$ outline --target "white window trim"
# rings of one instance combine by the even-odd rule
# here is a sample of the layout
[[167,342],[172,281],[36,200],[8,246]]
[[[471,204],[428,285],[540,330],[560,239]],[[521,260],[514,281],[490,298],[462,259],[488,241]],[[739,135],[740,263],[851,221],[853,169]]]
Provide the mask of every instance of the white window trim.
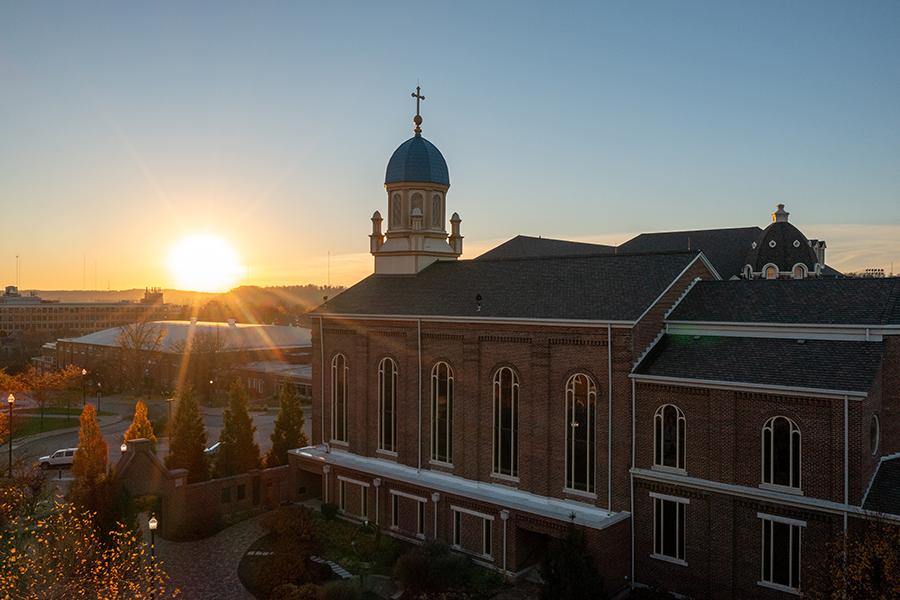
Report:
[[[679,428],[679,423],[684,422],[685,437],[687,433],[686,418],[683,411],[677,405],[670,403],[666,403],[657,408],[654,414],[653,421],[653,438],[654,442],[653,451],[653,468],[658,468],[675,472],[686,473],[686,468],[677,466],[680,464],[686,466],[686,457],[681,454],[681,442]],[[659,420],[661,430],[664,428],[665,420],[665,409],[671,406],[676,410],[676,439],[675,443],[676,451],[676,466],[673,467],[657,463],[657,457],[660,450],[657,443],[657,420]],[[684,441],[685,455],[687,451],[686,438]],[[664,438],[664,430],[660,432],[660,437]],[[664,442],[663,438],[659,442]],[[666,459],[661,457],[663,461]]]
[[684,560],[660,554],[654,553],[650,553],[650,557],[654,559],[663,561],[682,566],[688,566],[688,563]]
[[394,458],[398,458],[398,452],[394,451],[386,450],[381,448],[377,448],[379,449],[376,449],[376,454]]
[[758,487],[761,489],[794,495],[803,496],[804,494],[802,489],[793,487],[776,484],[766,483],[760,483]]
[[419,502],[427,502],[426,498],[405,492],[397,490],[392,489],[388,492],[393,496],[397,496],[413,500]]
[[399,523],[400,519],[399,510],[399,498],[397,494],[390,494],[391,501],[390,505],[391,515],[391,521],[390,530],[399,530]]
[[760,432],[761,449],[761,477],[765,478],[765,433],[768,428],[771,432],[771,455],[770,476],[774,479],[775,468],[774,435],[774,423],[779,419],[786,419],[791,427],[789,431],[790,450],[789,455],[789,471],[791,479],[793,479],[793,431],[795,427],[799,437],[800,449],[799,453],[798,480],[794,485],[786,486],[770,482],[762,481],[760,487],[766,487],[773,490],[802,495],[803,467],[803,434],[798,424],[792,419],[784,415],[776,415],[766,420]]
[[348,483],[365,487],[370,487],[370,483],[350,478],[340,475],[337,476],[338,481],[342,481]]
[[[518,438],[519,430],[517,422],[519,382],[518,372],[510,366],[500,366],[494,373],[491,386],[492,394],[492,471],[491,476],[500,479],[518,482],[519,466],[519,457]],[[512,464],[512,456],[510,459],[512,475],[501,473],[495,470],[498,465],[497,454],[499,443],[499,433],[497,420],[498,406],[500,399],[500,381],[501,373],[505,370],[509,370],[512,375],[511,393],[515,401],[511,403],[511,419],[514,429],[514,435],[511,436],[509,451],[511,455],[514,446],[516,450],[516,457],[515,464]]]
[[416,509],[417,522],[416,531],[416,537],[420,539],[425,539],[426,517],[427,503],[423,500],[419,500]]
[[[652,502],[653,518],[652,522],[653,530],[652,538],[653,540],[653,550],[651,557],[687,567],[687,561],[681,558],[673,557],[662,554],[656,552],[657,544],[656,502]],[[680,505],[680,510],[684,516],[685,525],[687,521],[686,515],[684,515],[685,505],[691,504],[688,498],[678,497],[654,492],[650,492],[649,495],[653,500],[673,502]],[[684,532],[680,530],[676,511],[676,539],[675,544],[677,553],[681,540],[684,539]],[[684,551],[686,556],[686,543],[684,543]]]
[[675,502],[683,504],[690,504],[690,498],[679,497],[655,492],[650,492],[649,495],[650,497],[662,500]]
[[429,464],[441,467],[448,468],[455,468],[455,465],[452,463],[445,462],[433,459],[429,459]]
[[[795,279],[805,279],[808,275],[809,269],[805,264],[801,263],[795,263],[791,269],[791,277]],[[795,271],[799,266],[802,270],[802,277],[796,277]]]
[[[378,452],[396,454],[397,427],[398,423],[396,411],[397,386],[399,380],[397,363],[391,357],[384,357],[379,361],[377,373],[377,395],[378,409],[377,430]],[[386,440],[383,424],[384,418],[384,410],[389,399],[390,403],[391,413],[391,440]],[[383,396],[388,364],[392,366],[391,375],[391,398],[387,399]],[[388,448],[387,441],[391,442]]]
[[758,512],[756,516],[760,519],[791,525],[802,527],[807,527],[807,521],[787,517],[760,512]]
[[586,492],[584,491],[566,487],[562,490],[564,494],[582,497],[583,498],[595,500],[598,498],[597,494],[592,492]]
[[493,521],[495,516],[465,508],[453,505],[450,506],[451,510],[452,511],[461,513],[466,514],[480,518]]
[[[349,379],[348,375],[349,369],[347,358],[344,354],[339,352],[334,355],[331,362],[331,417],[332,421],[331,428],[331,443],[347,445],[349,440],[349,432],[347,426],[347,410],[348,388]],[[339,439],[335,436],[337,428],[336,406],[338,401],[336,390],[336,383],[341,375],[343,378],[343,394],[342,413],[340,417],[344,434],[346,439]],[[339,356],[343,361],[343,373],[337,373],[337,364]]]
[[[431,453],[430,464],[435,464],[443,466],[452,466],[453,450],[453,443],[452,439],[453,429],[453,410],[455,386],[454,371],[450,364],[445,361],[439,361],[432,367],[431,380]],[[447,371],[448,391],[448,411],[446,430],[449,462],[442,461],[436,458],[436,423],[435,414],[436,402],[435,393],[436,381],[438,377],[438,368],[442,365],[446,366]]]
[[[761,543],[760,568],[761,576],[757,583],[760,586],[791,593],[798,595],[802,595],[799,587],[794,587],[763,580],[762,574],[764,567],[763,561],[766,555],[765,536],[762,532],[766,521],[804,528],[806,527],[806,521],[781,516],[758,512],[757,516],[760,520],[761,524],[760,545]],[[800,535],[800,540],[797,551],[798,553],[798,566],[802,574],[802,541],[803,535],[801,530]],[[792,563],[792,546],[788,551],[788,557],[789,563]],[[770,576],[774,571],[774,566],[770,565]],[[792,579],[791,567],[789,565],[789,579]],[[793,544],[792,537],[789,542]],[[800,576],[796,577],[800,582]]]
[[760,272],[761,274],[761,278],[768,280],[767,273],[768,269],[771,267],[775,269],[776,275],[775,279],[779,278],[781,274],[779,267],[773,263],[768,263],[764,265]]
[[[597,395],[597,386],[592,377],[584,372],[579,372],[572,375],[567,379],[565,387],[565,417],[564,421],[565,435],[565,466],[564,479],[566,483],[564,490],[569,493],[595,493],[596,479],[592,480],[591,475],[596,476],[596,437],[592,435],[596,427]],[[573,427],[568,418],[571,406],[573,414],[575,401],[574,392],[574,382],[577,377],[584,377],[587,382],[587,422],[588,436],[587,441],[589,457],[589,471],[587,475],[587,490],[582,490],[569,486],[571,469],[572,483],[574,483],[574,464],[570,466],[570,462],[575,456],[575,437],[572,433]],[[570,433],[572,438],[570,447]]]
[[482,523],[482,551],[484,550],[487,540],[485,535],[485,531],[490,531],[489,535],[490,539],[490,544],[487,544],[489,552],[485,553],[483,552],[479,555],[487,559],[493,559],[492,551],[493,549],[493,519],[485,519]]
[[[874,449],[870,451],[872,456],[876,456],[880,448],[881,429],[880,418],[876,412],[872,414],[871,422],[874,422],[876,426],[876,435],[875,440]],[[870,438],[871,436],[871,424],[870,426]],[[871,446],[871,439],[870,444]]]

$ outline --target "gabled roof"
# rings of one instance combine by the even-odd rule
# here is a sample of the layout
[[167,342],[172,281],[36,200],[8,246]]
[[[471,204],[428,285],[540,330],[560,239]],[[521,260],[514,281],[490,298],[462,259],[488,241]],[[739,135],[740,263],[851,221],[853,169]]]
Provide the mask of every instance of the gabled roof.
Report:
[[724,280],[739,275],[745,264],[753,242],[761,235],[763,230],[758,227],[742,227],[717,229],[648,233],[643,233],[622,244],[617,248],[621,252],[702,251]]
[[682,300],[668,317],[669,321],[772,323],[796,324],[900,325],[900,278],[860,278],[855,279],[753,280],[714,281],[698,282]]
[[521,258],[530,258],[556,256],[606,254],[615,253],[615,247],[597,244],[527,236],[523,235],[518,235],[479,256],[474,260]]
[[863,508],[874,512],[900,515],[900,455],[889,458],[883,458],[880,462],[876,473],[864,501]]
[[356,315],[419,315],[482,318],[619,321],[635,321],[699,254],[692,252],[658,254],[573,256],[494,260],[438,261],[415,275],[371,275],[317,309],[316,313]]
[[636,375],[705,381],[825,390],[840,392],[866,393],[870,388],[881,364],[884,345],[880,342],[817,340],[799,340],[794,339],[677,335],[666,334],[633,370]]

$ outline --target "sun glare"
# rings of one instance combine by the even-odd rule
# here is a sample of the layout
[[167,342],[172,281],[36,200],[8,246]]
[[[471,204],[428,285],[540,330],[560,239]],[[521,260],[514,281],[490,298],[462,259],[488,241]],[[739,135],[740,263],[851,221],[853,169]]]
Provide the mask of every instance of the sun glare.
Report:
[[208,292],[222,292],[231,288],[238,282],[243,270],[237,253],[226,241],[217,236],[203,233],[190,235],[179,240],[171,249],[169,255],[168,266],[177,286],[181,289]]

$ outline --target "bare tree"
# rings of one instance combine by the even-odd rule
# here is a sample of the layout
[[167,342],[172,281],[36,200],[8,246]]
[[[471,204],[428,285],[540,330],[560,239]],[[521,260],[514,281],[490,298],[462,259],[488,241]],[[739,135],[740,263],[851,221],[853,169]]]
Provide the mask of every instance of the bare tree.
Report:
[[160,348],[165,335],[163,327],[153,321],[143,319],[138,322],[121,326],[117,342],[120,348],[121,373],[125,386],[135,391],[145,386],[147,373],[151,365],[153,356]]
[[182,383],[191,385],[195,391],[201,391],[208,402],[214,398],[216,390],[220,384],[225,385],[224,377],[225,365],[221,355],[228,348],[227,339],[216,330],[211,332],[203,331],[190,334],[185,340],[174,343],[172,347],[174,351],[182,356]]

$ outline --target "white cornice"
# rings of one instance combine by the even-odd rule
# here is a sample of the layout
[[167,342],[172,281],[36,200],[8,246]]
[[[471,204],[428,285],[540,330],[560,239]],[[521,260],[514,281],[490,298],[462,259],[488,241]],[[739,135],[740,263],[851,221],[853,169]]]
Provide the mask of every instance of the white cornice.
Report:
[[831,399],[842,399],[846,396],[856,400],[867,398],[867,392],[856,391],[810,388],[795,386],[785,386],[757,383],[733,382],[714,380],[682,378],[632,373],[628,376],[638,382],[652,383],[688,387],[695,387],[721,389],[745,392],[771,393],[780,395],[801,396],[813,396]]

